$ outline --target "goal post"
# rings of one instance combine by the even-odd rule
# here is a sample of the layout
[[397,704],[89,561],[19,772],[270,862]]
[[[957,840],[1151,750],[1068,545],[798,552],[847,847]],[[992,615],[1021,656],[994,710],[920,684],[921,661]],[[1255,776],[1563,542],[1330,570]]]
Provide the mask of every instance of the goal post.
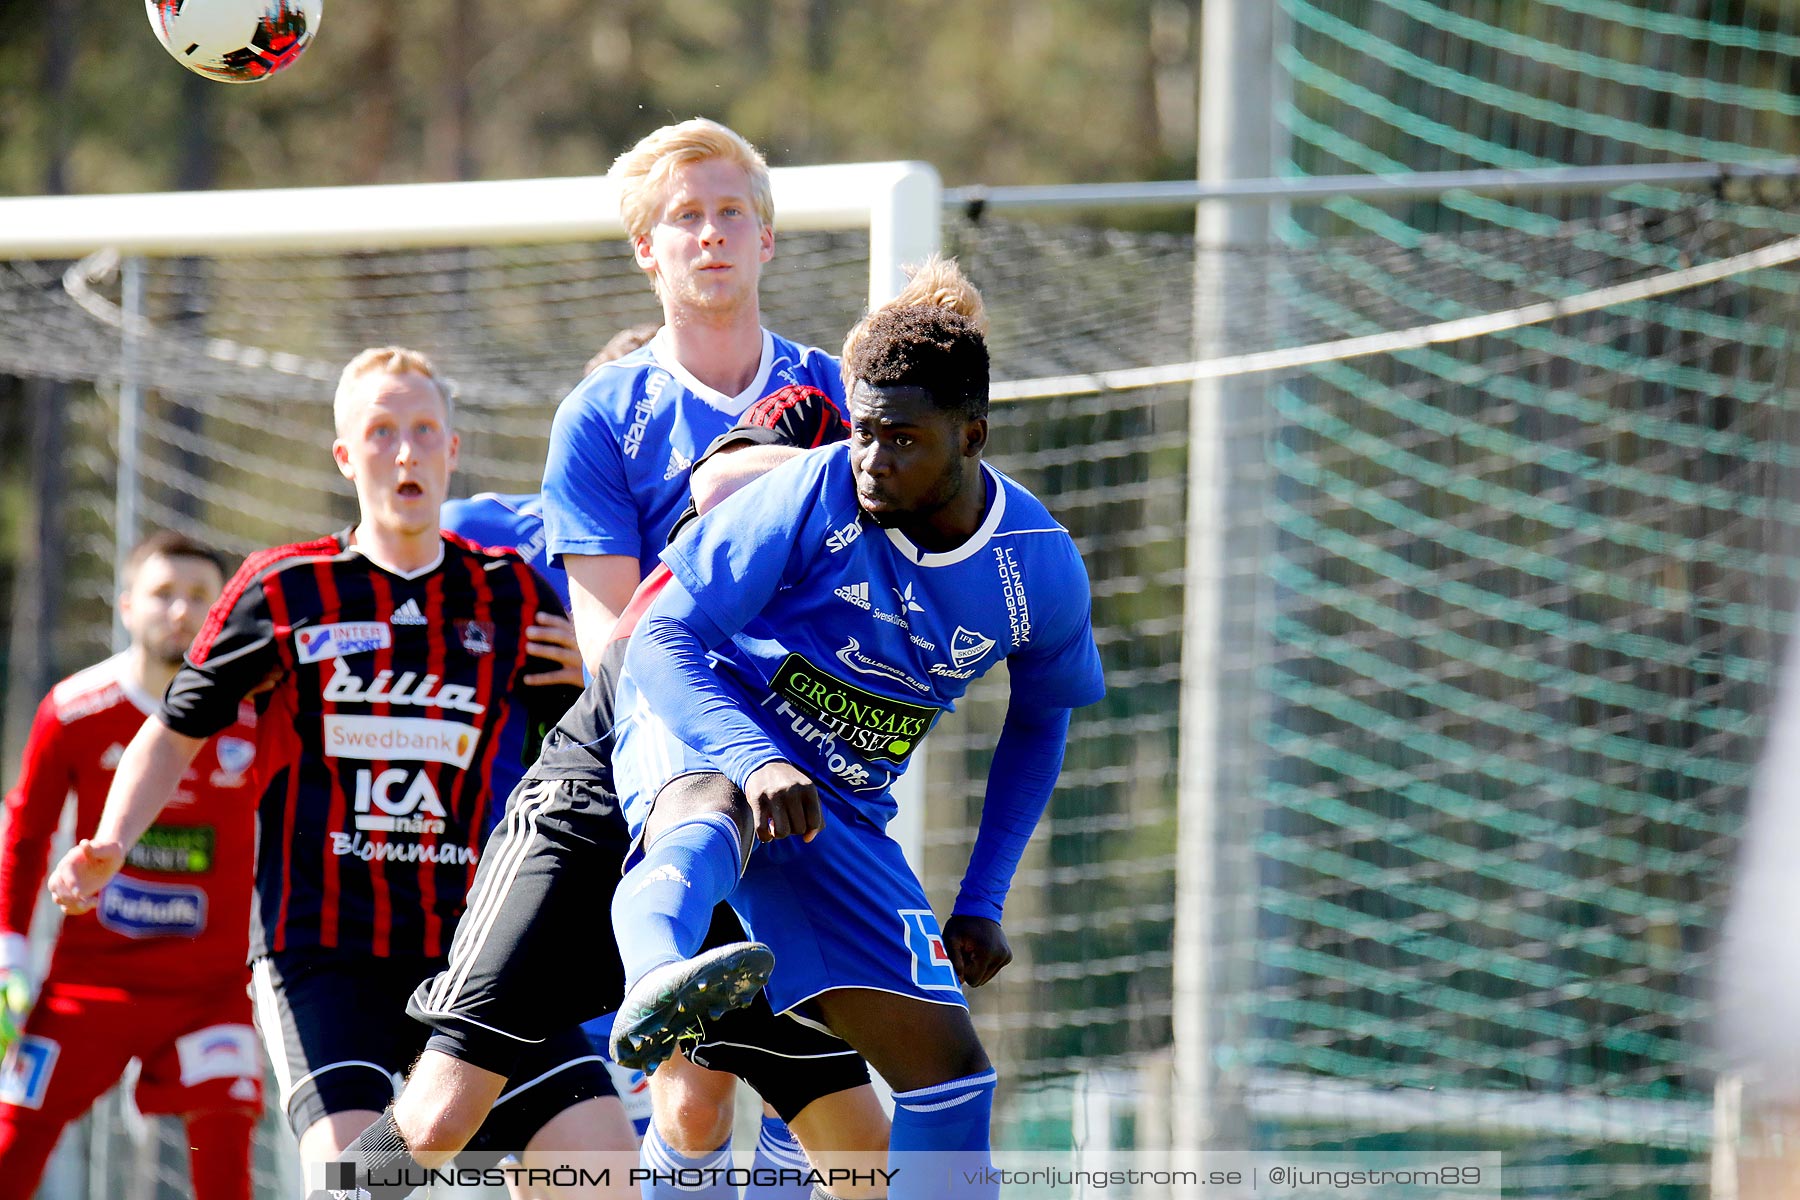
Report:
[[[320,251],[570,241],[624,236],[616,184],[605,175],[516,180],[140,194],[0,198],[0,259],[71,258],[108,248],[124,256],[264,255],[286,251]],[[904,282],[900,269],[937,249],[941,186],[936,170],[923,162],[899,161],[782,168],[770,171],[778,230],[868,230],[871,240],[869,301],[872,306],[892,296]]]

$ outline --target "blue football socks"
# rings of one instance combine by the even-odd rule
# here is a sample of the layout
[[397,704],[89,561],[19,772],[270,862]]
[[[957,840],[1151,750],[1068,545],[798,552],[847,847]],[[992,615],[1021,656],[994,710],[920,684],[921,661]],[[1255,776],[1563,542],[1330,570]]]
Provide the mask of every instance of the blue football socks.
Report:
[[640,1184],[642,1200],[737,1200],[737,1187],[725,1177],[732,1166],[732,1142],[729,1136],[721,1147],[695,1158],[688,1158],[667,1144],[653,1121],[640,1147],[640,1163],[650,1174],[642,1179]]
[[614,895],[612,910],[614,930],[629,985],[659,965],[692,957],[700,950],[712,919],[713,910],[736,886],[742,862],[737,824],[727,813],[708,813],[690,819],[662,833],[620,883]]
[[744,1188],[744,1200],[810,1200],[814,1190],[808,1180],[811,1170],[810,1162],[786,1124],[778,1117],[765,1114],[762,1118],[753,1164],[752,1182]]
[[[889,1200],[985,1200],[999,1195],[998,1183],[989,1179],[984,1169],[991,1165],[990,1125],[997,1075],[989,1070],[921,1089],[893,1094],[895,1105],[890,1142],[891,1164],[900,1168],[890,1188]],[[931,1151],[929,1169],[923,1160],[908,1167],[907,1155]]]

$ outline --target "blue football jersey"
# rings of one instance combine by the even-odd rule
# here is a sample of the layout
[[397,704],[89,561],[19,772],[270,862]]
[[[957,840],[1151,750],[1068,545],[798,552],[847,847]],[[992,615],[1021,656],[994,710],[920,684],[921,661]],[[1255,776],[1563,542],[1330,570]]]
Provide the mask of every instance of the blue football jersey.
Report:
[[[889,787],[904,771],[921,739],[978,677],[1006,659],[1013,692],[1047,708],[1075,708],[1100,700],[1105,688],[1090,622],[1090,590],[1086,571],[1070,536],[1028,490],[988,465],[982,468],[989,499],[984,523],[966,543],[950,552],[924,552],[896,530],[884,530],[865,518],[856,499],[847,443],[838,443],[784,464],[728,499],[679,536],[662,557],[702,611],[721,628],[738,632],[712,656],[723,685],[790,761],[881,825],[895,813]],[[638,703],[629,670],[618,684],[619,712]]]
[[[440,524],[443,529],[484,547],[514,549],[554,587],[566,613],[569,608],[569,585],[566,571],[548,565],[540,496],[534,493],[505,495],[482,492],[466,500],[447,500],[440,510]],[[523,722],[514,721],[504,730],[490,770],[495,803],[492,807],[489,833],[504,815],[506,804],[529,765],[524,761],[527,733]]]
[[757,375],[741,393],[728,397],[702,384],[676,362],[666,327],[641,349],[597,368],[560,404],[552,426],[543,487],[544,513],[551,562],[559,564],[562,554],[634,556],[647,576],[689,498],[689,468],[715,438],[732,427],[751,405],[770,392],[792,384],[812,385],[841,403],[843,388],[837,360],[827,353],[764,332],[762,357]]
[[464,500],[451,499],[441,508],[440,525],[445,529],[479,545],[514,549],[556,589],[565,609],[569,608],[569,586],[566,572],[549,564],[540,494],[504,494],[484,492]]

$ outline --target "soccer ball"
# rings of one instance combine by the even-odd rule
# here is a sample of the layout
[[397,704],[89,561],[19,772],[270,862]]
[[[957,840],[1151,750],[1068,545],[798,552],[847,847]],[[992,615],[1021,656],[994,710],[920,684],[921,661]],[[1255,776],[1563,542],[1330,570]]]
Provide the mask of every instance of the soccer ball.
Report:
[[194,72],[225,83],[250,83],[264,80],[293,63],[312,41],[321,17],[323,0],[145,0],[147,14],[158,39],[175,59]]

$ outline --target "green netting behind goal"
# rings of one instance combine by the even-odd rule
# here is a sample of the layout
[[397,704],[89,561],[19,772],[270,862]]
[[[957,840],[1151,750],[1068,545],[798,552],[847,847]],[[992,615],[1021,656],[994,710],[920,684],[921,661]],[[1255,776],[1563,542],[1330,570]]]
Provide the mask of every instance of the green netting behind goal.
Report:
[[[1267,386],[1261,473],[1236,484],[1269,530],[1257,610],[1268,656],[1256,667],[1258,765],[1241,797],[1256,925],[1227,994],[1236,1094],[1255,1137],[1283,1147],[1490,1145],[1507,1151],[1509,1191],[1558,1196],[1668,1195],[1707,1184],[1715,1072],[1712,972],[1741,819],[1793,607],[1796,436],[1791,353],[1796,275],[1782,270],[1463,344],[1330,365]],[[1427,3],[1422,0],[1283,0],[1289,171],[1322,174],[1708,159],[1749,162],[1796,150],[1792,87],[1800,29],[1793,6],[1746,3]],[[1459,193],[1382,209],[1349,198],[1288,215],[1277,236],[1294,249],[1356,231],[1462,270],[1471,285],[1515,289],[1517,305],[1700,262],[1800,230],[1785,188],[1702,199],[1643,188],[1529,204]],[[1338,258],[1335,273],[1432,321],[1483,310],[1462,294],[1372,261]],[[1281,282],[1287,304],[1356,335],[1379,327],[1305,280]],[[1528,263],[1505,250],[1513,234],[1540,239],[1555,253]]]

